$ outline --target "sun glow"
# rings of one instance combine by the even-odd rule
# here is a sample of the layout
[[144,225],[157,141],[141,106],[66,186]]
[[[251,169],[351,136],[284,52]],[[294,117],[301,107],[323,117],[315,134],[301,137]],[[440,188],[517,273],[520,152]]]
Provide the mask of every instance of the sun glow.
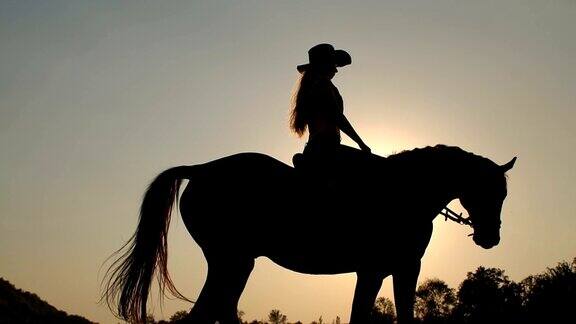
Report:
[[[393,127],[383,129],[382,125],[369,125],[371,124],[361,126],[361,135],[364,140],[371,149],[372,153],[383,156],[387,156],[401,152],[406,150],[410,150],[420,146],[425,146],[426,140],[416,132]],[[353,146],[356,144],[347,138],[343,138],[343,144]]]

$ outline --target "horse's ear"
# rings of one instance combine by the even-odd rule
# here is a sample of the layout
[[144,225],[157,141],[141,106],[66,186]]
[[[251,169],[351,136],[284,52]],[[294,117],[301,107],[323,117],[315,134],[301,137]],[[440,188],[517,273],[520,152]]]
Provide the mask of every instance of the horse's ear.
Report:
[[514,165],[516,161],[517,157],[514,157],[512,160],[505,164],[501,166],[500,166],[504,173],[505,172],[506,172],[513,168]]

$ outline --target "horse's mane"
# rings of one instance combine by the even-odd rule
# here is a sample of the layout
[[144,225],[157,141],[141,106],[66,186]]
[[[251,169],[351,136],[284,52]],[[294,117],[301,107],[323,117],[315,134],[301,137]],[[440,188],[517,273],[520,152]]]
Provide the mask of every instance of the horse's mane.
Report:
[[393,163],[398,163],[399,166],[405,166],[417,164],[425,166],[437,166],[440,164],[452,169],[454,171],[467,171],[474,170],[478,172],[482,172],[492,170],[499,166],[489,159],[466,151],[459,147],[443,145],[440,144],[435,146],[430,146],[408,150],[388,156],[387,160]]

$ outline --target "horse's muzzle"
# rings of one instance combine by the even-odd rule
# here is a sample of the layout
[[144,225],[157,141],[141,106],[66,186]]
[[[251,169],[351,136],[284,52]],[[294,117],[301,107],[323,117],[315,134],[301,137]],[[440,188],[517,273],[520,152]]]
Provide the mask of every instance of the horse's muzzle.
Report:
[[498,235],[491,237],[483,236],[475,234],[473,236],[473,241],[478,245],[485,249],[489,249],[499,244],[500,239],[499,235]]

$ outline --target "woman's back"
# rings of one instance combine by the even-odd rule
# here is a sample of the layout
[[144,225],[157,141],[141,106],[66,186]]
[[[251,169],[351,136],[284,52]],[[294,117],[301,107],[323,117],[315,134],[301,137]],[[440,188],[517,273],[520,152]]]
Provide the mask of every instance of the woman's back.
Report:
[[305,104],[307,112],[306,121],[309,133],[309,144],[316,143],[331,144],[335,145],[339,144],[341,139],[340,134],[340,130],[338,126],[338,118],[343,112],[343,100],[337,89],[329,80],[323,79],[319,79],[312,85],[305,95]]

